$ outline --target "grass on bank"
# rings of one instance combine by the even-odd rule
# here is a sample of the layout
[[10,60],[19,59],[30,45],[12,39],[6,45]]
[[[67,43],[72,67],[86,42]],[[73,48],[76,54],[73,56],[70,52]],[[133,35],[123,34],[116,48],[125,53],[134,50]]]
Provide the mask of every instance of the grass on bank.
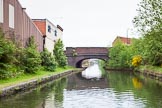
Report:
[[146,65],[144,66],[140,66],[139,69],[141,71],[148,70],[153,72],[162,73],[162,67],[154,66]]
[[54,74],[62,73],[69,70],[73,70],[75,68],[69,67],[65,67],[67,68],[57,68],[55,72],[46,71],[40,70],[33,74],[23,74],[17,77],[8,79],[0,80],[0,89],[10,86],[11,86],[24,82],[32,80],[41,78],[47,76],[56,75]]

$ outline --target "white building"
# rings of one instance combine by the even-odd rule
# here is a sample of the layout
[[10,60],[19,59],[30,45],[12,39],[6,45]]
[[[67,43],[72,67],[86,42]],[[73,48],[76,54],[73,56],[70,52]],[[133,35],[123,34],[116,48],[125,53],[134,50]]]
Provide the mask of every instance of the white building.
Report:
[[33,19],[34,24],[35,24],[42,33],[44,38],[44,48],[45,48],[50,52],[51,52],[52,55],[53,53],[54,46],[56,42],[58,39],[62,39],[63,31],[63,29],[58,25],[56,26],[48,20],[46,19]]

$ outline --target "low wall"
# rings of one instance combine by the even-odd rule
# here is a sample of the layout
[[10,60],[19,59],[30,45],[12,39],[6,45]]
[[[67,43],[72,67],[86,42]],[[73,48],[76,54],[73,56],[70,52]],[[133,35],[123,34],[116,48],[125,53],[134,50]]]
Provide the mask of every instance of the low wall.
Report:
[[148,70],[141,70],[143,71],[139,70],[137,71],[135,72],[137,72],[144,75],[144,76],[148,76],[154,79],[158,80],[162,82],[162,73],[152,71]]
[[45,84],[46,83],[60,78],[66,76],[70,74],[75,73],[82,71],[81,69],[79,70],[74,70],[68,71],[54,75],[50,76],[43,77],[39,79],[31,80],[27,82],[25,82],[12,86],[7,87],[2,89],[1,91],[0,89],[0,98],[16,94],[20,92],[24,92],[31,89],[35,88],[39,85]]
[[130,71],[134,72],[134,71],[144,75],[144,76],[148,76],[154,79],[158,80],[162,82],[162,73],[158,72],[156,72],[148,70],[133,70],[133,68],[109,68],[105,67],[105,70],[114,71]]

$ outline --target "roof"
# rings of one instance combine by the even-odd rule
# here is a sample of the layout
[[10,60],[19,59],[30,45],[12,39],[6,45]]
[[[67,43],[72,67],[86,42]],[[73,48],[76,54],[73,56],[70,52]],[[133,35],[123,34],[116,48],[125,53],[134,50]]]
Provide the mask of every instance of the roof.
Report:
[[46,21],[52,25],[52,26],[57,28],[63,32],[63,28],[59,25],[57,25],[57,27],[51,22],[47,19],[32,19],[35,25],[36,25],[43,35],[46,35]]
[[130,44],[131,42],[131,38],[123,37],[117,37],[121,39],[120,40],[124,43]]
[[125,37],[117,36],[113,42],[114,45],[118,39],[119,40],[123,43],[126,44],[131,44],[131,40],[132,38]]
[[46,35],[46,20],[33,20],[34,24],[36,25],[43,35]]

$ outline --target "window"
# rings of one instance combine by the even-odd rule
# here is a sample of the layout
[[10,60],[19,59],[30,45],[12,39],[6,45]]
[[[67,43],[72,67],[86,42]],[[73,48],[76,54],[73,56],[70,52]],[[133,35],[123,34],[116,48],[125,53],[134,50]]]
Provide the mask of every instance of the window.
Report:
[[0,23],[3,23],[3,0],[0,0]]
[[51,33],[51,27],[52,26],[48,25],[48,32]]
[[9,27],[14,28],[14,7],[13,6],[9,4]]
[[57,31],[55,29],[54,33],[56,37],[57,35]]

